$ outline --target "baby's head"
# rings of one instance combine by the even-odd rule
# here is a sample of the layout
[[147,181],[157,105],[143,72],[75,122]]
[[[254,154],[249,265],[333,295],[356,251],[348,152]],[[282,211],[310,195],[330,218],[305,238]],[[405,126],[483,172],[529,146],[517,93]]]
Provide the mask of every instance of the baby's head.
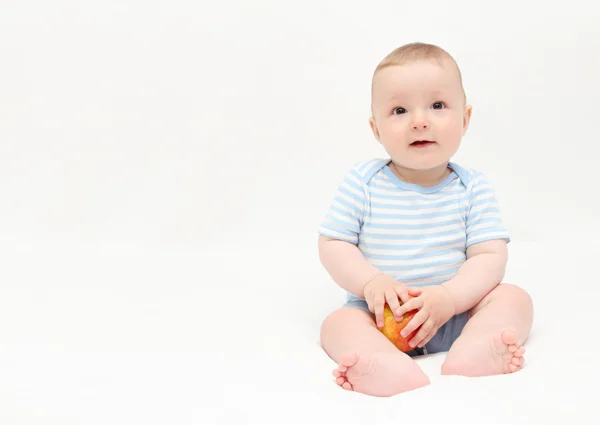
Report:
[[384,58],[377,67],[373,76],[371,94],[371,112],[370,124],[374,134],[391,158],[395,166],[413,170],[428,170],[446,166],[450,159],[456,152],[468,127],[472,108],[467,104],[460,71],[454,59],[443,49],[434,45],[422,43],[412,43],[397,48]]

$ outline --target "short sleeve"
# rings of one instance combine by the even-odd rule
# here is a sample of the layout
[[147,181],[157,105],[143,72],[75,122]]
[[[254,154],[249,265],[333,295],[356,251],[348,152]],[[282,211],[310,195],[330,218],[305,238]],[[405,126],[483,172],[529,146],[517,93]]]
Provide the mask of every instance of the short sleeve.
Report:
[[335,193],[328,211],[320,226],[319,234],[354,244],[358,244],[358,236],[361,230],[366,198],[365,189],[360,176],[356,169],[352,169],[347,174],[343,180],[339,185]]
[[501,217],[499,204],[493,188],[482,174],[478,174],[474,179],[470,191],[469,208],[467,214],[467,247],[480,242],[497,239],[503,239],[510,243],[510,236],[504,226]]

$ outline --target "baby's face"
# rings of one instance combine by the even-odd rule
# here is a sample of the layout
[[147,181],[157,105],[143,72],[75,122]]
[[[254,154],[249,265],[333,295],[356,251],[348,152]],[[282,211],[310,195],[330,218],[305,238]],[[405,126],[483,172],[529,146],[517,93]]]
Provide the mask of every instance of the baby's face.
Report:
[[373,116],[370,121],[372,130],[396,165],[415,170],[428,170],[445,165],[456,152],[469,123],[472,108],[466,105],[458,71],[449,61],[442,66],[434,60],[411,63],[399,66],[391,66],[378,71],[374,77],[372,99]]

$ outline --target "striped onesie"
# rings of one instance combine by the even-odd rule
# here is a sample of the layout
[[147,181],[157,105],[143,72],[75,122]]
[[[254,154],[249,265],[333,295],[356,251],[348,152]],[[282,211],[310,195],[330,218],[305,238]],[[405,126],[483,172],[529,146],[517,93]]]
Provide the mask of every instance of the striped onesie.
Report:
[[[452,172],[444,181],[432,187],[423,187],[401,181],[388,166],[390,159],[375,159],[362,162],[353,166],[337,189],[329,210],[319,229],[319,234],[357,245],[364,256],[372,265],[408,286],[440,285],[453,277],[466,260],[466,250],[470,245],[493,239],[503,239],[509,242],[510,238],[501,220],[499,208],[493,189],[480,172],[462,167],[451,162],[449,166]],[[359,298],[347,292],[347,303],[357,302]]]

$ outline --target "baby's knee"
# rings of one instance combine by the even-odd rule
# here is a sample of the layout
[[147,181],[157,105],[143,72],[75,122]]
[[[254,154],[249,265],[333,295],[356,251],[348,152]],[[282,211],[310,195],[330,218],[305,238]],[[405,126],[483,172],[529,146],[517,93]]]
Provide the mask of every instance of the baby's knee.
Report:
[[342,307],[329,314],[322,322],[320,330],[320,338],[322,342],[324,339],[331,340],[337,340],[340,338],[349,338],[360,329],[364,329],[364,325],[374,326],[374,321],[367,313],[360,309],[348,307]]
[[336,310],[326,316],[322,323],[320,332],[322,337],[324,333],[329,333],[332,329],[336,329],[348,322],[349,309],[345,308],[340,309]]
[[522,306],[527,306],[533,309],[533,304],[532,299],[528,292],[524,289],[518,286],[511,284],[502,284],[497,287],[502,293],[506,298],[509,298]]

